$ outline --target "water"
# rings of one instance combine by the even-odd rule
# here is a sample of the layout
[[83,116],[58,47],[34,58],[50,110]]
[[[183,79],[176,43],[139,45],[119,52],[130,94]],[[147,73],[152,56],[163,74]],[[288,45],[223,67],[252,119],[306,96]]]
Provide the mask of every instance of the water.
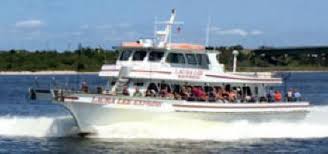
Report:
[[[253,123],[248,121],[218,122],[210,122],[191,119],[181,119],[177,117],[173,119],[162,119],[155,121],[151,121],[140,123],[125,123],[100,127],[98,129],[100,134],[86,138],[81,138],[76,136],[77,129],[73,120],[69,115],[62,107],[45,102],[37,103],[31,103],[26,100],[26,92],[28,87],[33,85],[35,80],[35,76],[0,76],[0,153],[29,152],[27,153],[49,152],[60,153],[64,152],[77,153],[85,153],[128,152],[161,152],[170,153],[174,152],[183,153],[187,152],[200,153],[214,152],[235,153],[287,152],[314,153],[321,153],[328,152],[328,73],[292,73],[291,77],[287,80],[287,85],[301,90],[302,93],[314,106],[311,111],[304,120],[295,122],[271,121],[273,122]],[[38,83],[47,87],[55,80],[58,86],[63,86],[75,88],[80,83],[76,81],[88,80],[89,85],[105,85],[106,81],[94,75],[73,76],[61,75],[55,76],[38,76]]]

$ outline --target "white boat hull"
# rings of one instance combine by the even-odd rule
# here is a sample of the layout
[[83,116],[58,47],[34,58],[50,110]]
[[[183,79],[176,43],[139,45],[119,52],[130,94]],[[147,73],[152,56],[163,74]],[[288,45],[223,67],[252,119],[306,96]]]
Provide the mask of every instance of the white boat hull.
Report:
[[119,97],[99,95],[79,95],[81,96],[75,95],[76,96],[66,97],[62,102],[56,102],[63,105],[72,115],[74,117],[81,133],[97,133],[95,128],[98,126],[110,125],[125,122],[139,122],[158,119],[163,117],[167,118],[174,117],[204,120],[217,121],[249,120],[247,121],[258,122],[269,121],[274,119],[283,120],[299,120],[304,118],[309,108],[309,102],[287,103],[250,103],[246,104],[218,103],[193,102],[170,100],[164,100],[144,98]]

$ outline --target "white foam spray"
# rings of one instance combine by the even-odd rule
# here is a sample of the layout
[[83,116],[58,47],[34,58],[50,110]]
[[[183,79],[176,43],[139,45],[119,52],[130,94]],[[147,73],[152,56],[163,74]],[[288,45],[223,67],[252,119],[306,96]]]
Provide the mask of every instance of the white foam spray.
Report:
[[69,116],[65,117],[33,117],[11,116],[3,116],[5,117],[0,117],[0,136],[18,136],[41,137],[61,137],[76,134],[77,128],[76,128],[74,120],[70,117]]
[[[162,139],[181,139],[204,140],[235,140],[242,139],[265,138],[319,138],[328,137],[328,106],[318,106],[311,109],[311,111],[304,120],[293,122],[274,121],[259,123],[251,123],[247,121],[221,122],[205,121],[193,119],[182,119],[178,117],[170,118],[156,119],[156,121],[138,122],[121,123],[98,127],[96,127],[98,134],[90,137],[101,138],[139,138]],[[74,120],[70,117],[28,117],[7,116],[3,117],[0,117],[0,136],[22,136],[45,137],[56,137],[69,136],[77,133],[77,129]]]

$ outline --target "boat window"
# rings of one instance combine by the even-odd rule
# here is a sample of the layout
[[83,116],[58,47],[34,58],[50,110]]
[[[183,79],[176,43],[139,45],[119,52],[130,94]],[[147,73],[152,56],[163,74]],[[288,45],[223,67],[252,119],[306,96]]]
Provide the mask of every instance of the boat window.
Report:
[[197,61],[195,55],[193,54],[186,54],[186,56],[188,64],[195,65],[197,65]]
[[129,58],[131,55],[132,51],[130,50],[126,50],[128,51],[123,51],[120,57],[120,60],[124,61],[129,60]]
[[146,56],[147,52],[145,51],[136,51],[133,56],[133,60],[136,61],[143,61],[143,60]]
[[142,82],[136,82],[135,81],[134,86],[143,87],[144,83]]
[[179,53],[169,53],[169,55],[167,57],[166,61],[169,63],[181,64],[185,64],[185,59],[183,54]]
[[164,55],[164,52],[156,51],[152,51],[151,53],[150,51],[149,57],[149,61],[160,61]]
[[197,54],[196,57],[197,57],[198,65],[204,66],[209,64],[209,60],[207,55],[203,54]]

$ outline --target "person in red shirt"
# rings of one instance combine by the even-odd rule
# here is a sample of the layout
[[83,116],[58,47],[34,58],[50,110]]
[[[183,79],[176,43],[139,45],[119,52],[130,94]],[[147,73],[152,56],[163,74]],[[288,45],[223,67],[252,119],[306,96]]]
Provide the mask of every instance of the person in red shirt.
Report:
[[206,101],[207,99],[206,93],[204,91],[202,87],[194,87],[192,90],[193,95],[197,98],[195,99],[202,101]]
[[280,92],[281,91],[276,90],[274,96],[275,101],[277,102],[281,102],[282,96]]

